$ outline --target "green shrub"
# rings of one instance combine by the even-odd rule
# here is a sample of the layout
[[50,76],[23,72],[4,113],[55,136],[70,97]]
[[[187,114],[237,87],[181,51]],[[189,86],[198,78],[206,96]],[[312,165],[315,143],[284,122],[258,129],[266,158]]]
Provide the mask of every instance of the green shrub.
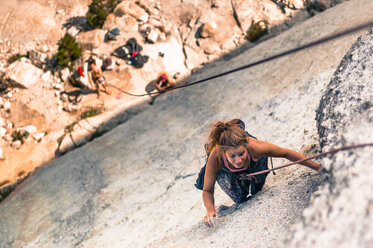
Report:
[[58,51],[56,55],[57,60],[57,64],[62,67],[70,67],[74,65],[74,61],[80,57],[82,52],[82,50],[79,46],[78,44],[73,37],[67,34],[59,41],[58,46]]
[[77,124],[77,122],[73,122],[73,123],[65,127],[65,133],[72,133],[76,124]]
[[100,106],[101,107],[93,108],[95,107],[90,107],[88,110],[84,111],[81,115],[81,119],[85,119],[87,118],[96,116],[102,113],[102,107]]
[[25,171],[21,170],[23,171],[18,172],[17,175],[19,177],[23,176],[24,174],[25,176]]
[[108,15],[113,12],[115,8],[122,0],[93,0],[91,4],[89,5],[89,9],[86,15],[86,18],[89,25],[94,28],[102,28],[103,25]]
[[23,132],[22,134],[22,131],[14,131],[11,136],[12,136],[13,140],[13,142],[18,140],[22,142],[20,143],[23,144],[26,138],[27,139],[29,135],[29,133],[27,132]]
[[259,38],[268,33],[268,22],[265,20],[261,20],[261,21],[254,23],[251,26],[247,32],[245,38],[250,41],[253,42],[257,41]]

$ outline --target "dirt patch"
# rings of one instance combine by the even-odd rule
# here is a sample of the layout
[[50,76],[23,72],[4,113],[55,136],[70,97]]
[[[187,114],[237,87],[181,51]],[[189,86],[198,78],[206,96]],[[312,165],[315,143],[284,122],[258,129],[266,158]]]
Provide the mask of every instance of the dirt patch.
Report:
[[15,123],[17,123],[17,126],[22,127],[22,126],[31,125],[35,126],[38,130],[43,130],[47,127],[47,123],[44,115],[37,111],[29,108],[25,103],[20,102],[16,100],[15,102],[12,102],[12,109],[10,113],[8,118],[10,122]]

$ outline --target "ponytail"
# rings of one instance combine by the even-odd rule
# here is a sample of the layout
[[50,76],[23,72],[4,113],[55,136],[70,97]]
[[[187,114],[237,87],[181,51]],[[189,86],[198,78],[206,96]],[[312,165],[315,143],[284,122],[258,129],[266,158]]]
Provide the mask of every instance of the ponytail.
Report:
[[211,132],[210,133],[208,142],[206,150],[207,154],[211,154],[210,153],[214,147],[218,147],[220,154],[223,147],[223,149],[230,147],[236,147],[247,144],[247,136],[244,130],[244,124],[241,120],[237,119],[232,120],[227,122],[222,122],[220,121],[214,124]]

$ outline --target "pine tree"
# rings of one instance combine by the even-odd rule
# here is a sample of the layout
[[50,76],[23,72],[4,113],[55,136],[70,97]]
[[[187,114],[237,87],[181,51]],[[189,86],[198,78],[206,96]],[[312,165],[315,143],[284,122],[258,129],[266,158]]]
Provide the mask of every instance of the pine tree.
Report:
[[89,5],[89,9],[86,15],[87,21],[91,27],[95,28],[102,28],[103,25],[108,15],[113,12],[115,8],[122,0],[93,0],[91,4]]
[[73,37],[67,34],[59,41],[58,46],[58,51],[56,55],[57,59],[57,64],[61,66],[62,67],[70,67],[74,65],[74,61],[80,57],[82,52],[82,50],[79,46],[78,44]]

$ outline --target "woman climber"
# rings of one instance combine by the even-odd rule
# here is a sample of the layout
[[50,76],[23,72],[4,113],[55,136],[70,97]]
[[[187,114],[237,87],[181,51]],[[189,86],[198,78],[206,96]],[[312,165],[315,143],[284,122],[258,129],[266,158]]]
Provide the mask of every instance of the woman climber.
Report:
[[[207,211],[203,222],[209,227],[213,227],[213,217],[219,217],[214,205],[214,186],[216,181],[222,189],[234,202],[238,204],[248,200],[250,196],[261,190],[265,182],[268,173],[261,174],[254,176],[248,176],[248,174],[268,169],[268,157],[281,157],[293,161],[304,159],[305,157],[299,153],[292,150],[280,147],[270,143],[258,140],[245,131],[244,123],[240,119],[236,119],[226,122],[217,122],[210,134],[206,149],[208,155],[207,164],[201,171],[197,182],[196,187],[203,190],[203,201]],[[301,163],[301,164],[320,172],[321,166],[313,161],[309,160]]]

